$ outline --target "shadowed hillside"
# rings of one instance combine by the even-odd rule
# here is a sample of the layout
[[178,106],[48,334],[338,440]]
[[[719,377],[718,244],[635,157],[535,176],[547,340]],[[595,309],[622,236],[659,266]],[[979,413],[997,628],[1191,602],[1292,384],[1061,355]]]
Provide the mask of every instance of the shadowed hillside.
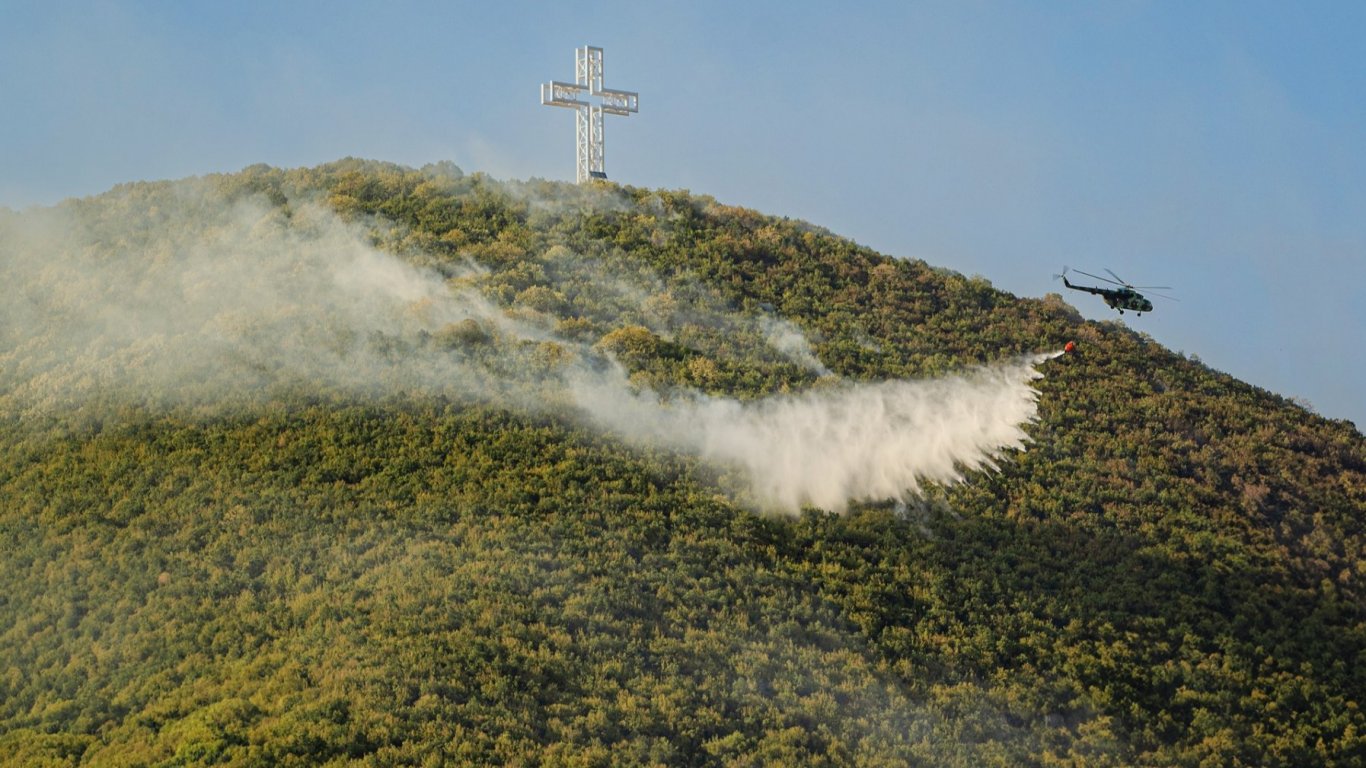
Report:
[[[878,254],[821,229],[678,191],[494,180],[441,164],[420,170],[347,159],[314,169],[268,169],[169,183],[138,183],[52,208],[0,214],[0,760],[14,765],[393,764],[548,765],[1356,765],[1366,762],[1366,441],[1356,428],[1214,371],[1116,323],[1087,323],[1058,296],[1018,300],[980,279]],[[1073,339],[1079,354],[1045,359]]]

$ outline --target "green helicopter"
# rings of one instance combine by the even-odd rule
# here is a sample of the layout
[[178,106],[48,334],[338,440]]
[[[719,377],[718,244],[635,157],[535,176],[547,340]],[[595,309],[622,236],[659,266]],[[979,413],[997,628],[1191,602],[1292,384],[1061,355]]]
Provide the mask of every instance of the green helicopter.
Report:
[[[1166,286],[1134,286],[1126,282],[1107,267],[1105,271],[1115,279],[1107,278],[1076,270],[1079,273],[1095,279],[1115,284],[1119,288],[1110,288],[1076,285],[1067,280],[1068,267],[1064,267],[1062,274],[1055,275],[1055,279],[1062,279],[1067,288],[1090,293],[1101,296],[1107,305],[1115,309],[1122,315],[1125,309],[1133,310],[1139,315],[1153,311],[1153,304],[1137,289],[1150,290],[1172,290]],[[1152,294],[1162,298],[1177,301],[1174,297],[1157,294]]]

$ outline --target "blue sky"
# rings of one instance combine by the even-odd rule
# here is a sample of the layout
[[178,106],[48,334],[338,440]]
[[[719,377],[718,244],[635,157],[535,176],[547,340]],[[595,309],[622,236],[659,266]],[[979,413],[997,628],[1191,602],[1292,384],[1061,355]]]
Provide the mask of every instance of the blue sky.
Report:
[[[445,159],[499,178],[574,178],[572,114],[539,105],[540,82],[573,79],[574,48],[587,44],[604,47],[606,86],[640,92],[640,114],[608,119],[606,165],[612,179],[637,186],[683,188],[769,213],[807,220],[884,252],[986,277],[999,288],[1034,298],[1061,289],[1050,277],[1064,264],[1099,274],[1107,267],[1138,284],[1172,285],[1179,300],[1124,323],[1228,373],[1366,427],[1366,205],[1366,3],[1354,2],[678,2],[33,2],[0,0],[0,204],[16,209],[102,192],[120,182],[235,171],[258,161],[284,167],[315,165],[349,155],[416,165]],[[1118,317],[1095,297],[1069,292],[1065,298],[1091,319]]]

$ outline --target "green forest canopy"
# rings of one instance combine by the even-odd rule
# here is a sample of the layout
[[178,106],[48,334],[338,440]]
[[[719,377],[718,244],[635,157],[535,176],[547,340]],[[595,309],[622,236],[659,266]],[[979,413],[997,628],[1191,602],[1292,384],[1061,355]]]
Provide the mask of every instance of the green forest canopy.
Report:
[[[445,164],[418,169],[350,159],[312,169],[254,168],[196,181],[224,199],[255,198],[288,213],[319,199],[390,252],[517,317],[622,362],[635,386],[751,399],[848,382],[933,376],[1077,341],[1082,353],[1046,364],[1029,449],[911,504],[857,503],[843,516],[812,508],[793,519],[754,512],[728,468],[606,436],[561,413],[417,386],[378,392],[303,380],[238,393],[222,401],[99,394],[74,407],[35,408],[15,381],[33,344],[5,337],[0,433],[0,759],[18,765],[382,764],[669,765],[1355,765],[1366,761],[1365,443],[1360,432],[1168,350],[1119,324],[1085,322],[1057,296],[1024,300],[923,262],[889,258],[805,223],[766,216],[682,191],[495,180]],[[556,345],[522,343],[475,319],[428,337],[371,339],[392,360],[426,349],[458,351],[496,371],[556,366]],[[65,206],[88,217],[168,227],[161,213],[189,182],[127,185]],[[775,343],[770,320],[801,333],[818,364]],[[59,390],[80,368],[43,374]]]

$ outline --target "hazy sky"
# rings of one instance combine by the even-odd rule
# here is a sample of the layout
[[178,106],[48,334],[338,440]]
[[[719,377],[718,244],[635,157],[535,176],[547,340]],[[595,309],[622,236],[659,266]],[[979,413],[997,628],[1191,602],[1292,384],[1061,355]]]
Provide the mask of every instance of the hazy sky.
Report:
[[[1366,2],[1337,2],[643,2],[65,2],[0,0],[0,205],[18,208],[99,193],[120,182],[235,171],[258,161],[284,167],[314,165],[350,155],[415,165],[446,159],[499,178],[574,178],[572,113],[539,105],[540,82],[573,79],[574,48],[588,43],[605,48],[606,87],[640,92],[640,114],[607,120],[608,176],[635,186],[684,188],[768,213],[811,221],[881,251],[984,277],[1017,295],[1038,297],[1062,287],[1050,278],[1064,264],[1099,274],[1108,267],[1134,283],[1172,285],[1179,302],[1156,300],[1158,312],[1123,322],[1229,373],[1366,427],[1366,53]],[[1091,319],[1117,318],[1097,297],[1067,291],[1066,299]]]

